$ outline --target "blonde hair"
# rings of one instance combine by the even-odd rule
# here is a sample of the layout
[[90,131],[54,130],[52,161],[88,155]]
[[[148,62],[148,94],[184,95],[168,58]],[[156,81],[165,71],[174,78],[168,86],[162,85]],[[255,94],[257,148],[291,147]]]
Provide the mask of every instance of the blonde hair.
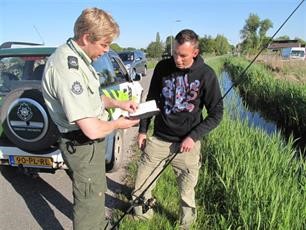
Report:
[[117,37],[118,37],[120,32],[118,25],[110,14],[100,9],[96,8],[88,8],[83,10],[81,14],[77,19],[74,25],[74,39],[79,39],[82,35],[86,34],[90,34],[90,39],[92,42],[97,41],[103,38],[110,43]]

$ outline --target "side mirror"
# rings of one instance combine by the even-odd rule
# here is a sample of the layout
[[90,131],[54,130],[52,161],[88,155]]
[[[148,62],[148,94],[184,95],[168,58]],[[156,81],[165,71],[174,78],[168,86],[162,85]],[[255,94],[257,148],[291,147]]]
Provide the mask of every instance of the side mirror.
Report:
[[132,79],[134,80],[132,81],[140,81],[142,77],[143,76],[139,73],[136,73]]

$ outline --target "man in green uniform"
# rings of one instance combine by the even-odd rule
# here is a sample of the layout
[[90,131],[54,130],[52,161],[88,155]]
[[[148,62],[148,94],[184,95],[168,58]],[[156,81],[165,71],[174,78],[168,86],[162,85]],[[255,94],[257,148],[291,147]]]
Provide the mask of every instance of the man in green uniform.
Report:
[[104,147],[104,137],[116,129],[124,129],[136,125],[140,120],[130,120],[123,117],[112,121],[103,120],[104,109],[116,107],[131,112],[135,111],[137,104],[131,101],[117,101],[100,95],[100,85],[98,75],[91,65],[91,62],[108,51],[111,43],[119,34],[119,27],[110,14],[100,9],[90,8],[84,10],[75,22],[74,29],[74,37],[58,48],[50,57],[47,62],[42,83],[42,89],[44,98],[52,119],[58,127],[61,134],[59,147],[63,154],[63,158],[68,166],[73,185],[74,204],[73,209],[73,226],[75,230],[104,229],[106,224],[105,219],[104,193],[106,189]]

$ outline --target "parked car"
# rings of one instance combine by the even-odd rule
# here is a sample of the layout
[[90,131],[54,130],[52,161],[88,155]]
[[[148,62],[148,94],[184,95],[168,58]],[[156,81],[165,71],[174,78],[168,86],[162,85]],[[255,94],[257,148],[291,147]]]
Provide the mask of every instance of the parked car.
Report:
[[[12,48],[10,43],[4,43],[0,48],[0,119],[1,123],[0,130],[1,134],[0,143],[0,164],[15,166],[57,169],[65,166],[60,152],[57,147],[57,142],[59,135],[58,129],[50,118],[41,93],[41,80],[45,64],[49,56],[55,51],[55,47],[32,46],[35,44],[30,44],[26,47]],[[119,56],[115,52],[110,51],[94,62],[93,65],[100,77],[101,87],[101,92],[108,96],[121,100],[132,99],[140,103],[143,88],[138,81],[142,77],[138,75],[132,80]],[[124,130],[114,132],[106,137],[106,165],[107,171],[114,171],[120,166],[122,155],[122,147],[124,136]],[[119,109],[113,109],[108,111],[108,119],[117,119],[123,112]]]
[[135,76],[135,73],[138,73],[142,75],[142,76],[146,76],[147,74],[147,60],[144,52],[140,50],[135,50],[133,51],[126,51],[120,52],[118,53],[120,57],[125,65],[126,69],[129,71],[132,78]]

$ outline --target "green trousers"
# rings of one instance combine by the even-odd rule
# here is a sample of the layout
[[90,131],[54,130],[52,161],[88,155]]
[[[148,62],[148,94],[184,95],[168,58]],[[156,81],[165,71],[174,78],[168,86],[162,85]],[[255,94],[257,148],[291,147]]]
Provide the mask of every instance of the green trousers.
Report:
[[105,217],[105,196],[106,186],[105,163],[105,142],[96,142],[89,144],[78,146],[70,146],[65,143],[69,140],[62,138],[60,142],[60,149],[62,152],[64,160],[68,167],[69,173],[72,180],[73,192],[73,230],[96,230],[104,229],[106,224]]
[[[201,144],[198,140],[191,151],[180,153],[175,157],[171,163],[171,165],[176,175],[181,200],[180,211],[179,224],[184,227],[188,228],[192,224],[196,217],[195,187],[197,183],[199,171],[201,164],[200,156],[201,152]],[[176,143],[166,142],[153,136],[148,138],[147,143],[138,165],[138,169],[133,196],[134,198],[138,197],[158,174],[164,165],[164,161],[172,154],[179,151],[180,143]],[[146,213],[143,214],[140,206],[135,208],[135,214],[141,218],[150,218],[150,215],[154,213],[150,210]],[[144,199],[147,200],[152,197],[151,192],[155,188],[156,182],[144,193]]]

